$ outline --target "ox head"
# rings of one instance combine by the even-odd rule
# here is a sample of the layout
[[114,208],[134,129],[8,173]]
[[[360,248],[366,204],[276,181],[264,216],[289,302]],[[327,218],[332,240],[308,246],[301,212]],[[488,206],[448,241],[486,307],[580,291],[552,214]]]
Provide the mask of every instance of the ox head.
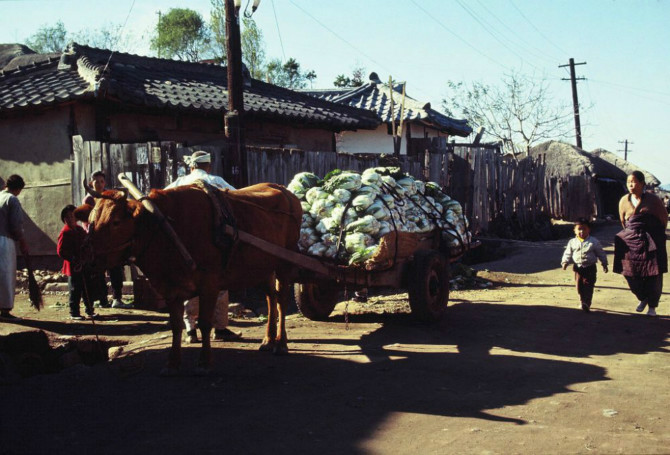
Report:
[[96,198],[94,206],[84,204],[75,210],[75,219],[89,224],[88,242],[92,250],[94,259],[92,267],[98,270],[105,270],[123,263],[129,259],[136,229],[137,218],[142,211],[142,205],[136,201],[128,200],[125,192],[112,190],[105,191],[100,193],[93,190],[85,183],[86,191]]

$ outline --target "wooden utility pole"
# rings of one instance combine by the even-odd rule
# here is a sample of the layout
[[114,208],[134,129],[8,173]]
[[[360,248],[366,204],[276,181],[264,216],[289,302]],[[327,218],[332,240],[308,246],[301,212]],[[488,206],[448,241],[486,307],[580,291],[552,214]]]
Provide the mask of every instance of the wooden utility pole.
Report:
[[624,150],[619,150],[619,152],[624,152],[624,158],[627,162],[627,154],[633,151],[628,149],[628,145],[633,143],[628,141],[626,138],[624,141],[618,141],[619,143],[623,143],[624,145]]
[[232,184],[237,188],[248,186],[247,163],[246,151],[243,128],[244,105],[240,31],[238,11],[235,7],[234,0],[225,0],[225,9],[227,66],[228,110],[225,116],[225,133],[228,140],[228,152],[231,159]]
[[587,62],[575,63],[573,58],[570,58],[568,64],[564,65],[559,65],[559,68],[569,66],[570,68],[570,79],[563,78],[563,80],[570,80],[572,87],[572,92],[574,116],[576,136],[576,144],[578,148],[582,149],[582,140],[580,120],[579,111],[579,106],[577,92],[577,80],[584,80],[584,77],[577,78],[575,72],[575,65],[583,65]]

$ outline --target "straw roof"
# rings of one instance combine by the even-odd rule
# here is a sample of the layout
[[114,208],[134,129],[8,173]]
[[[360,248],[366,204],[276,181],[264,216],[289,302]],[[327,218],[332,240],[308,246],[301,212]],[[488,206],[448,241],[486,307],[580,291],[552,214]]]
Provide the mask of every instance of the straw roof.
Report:
[[653,174],[627,161],[614,153],[601,148],[597,148],[589,153],[619,168],[627,175],[637,170],[641,171],[645,176],[646,185],[655,187],[661,184],[660,180],[656,178]]
[[626,180],[626,173],[615,165],[601,158],[567,143],[556,141],[548,141],[530,149],[529,156],[534,157],[543,156],[546,164],[546,175],[559,177],[576,176],[582,175],[597,178],[605,178],[622,181]]

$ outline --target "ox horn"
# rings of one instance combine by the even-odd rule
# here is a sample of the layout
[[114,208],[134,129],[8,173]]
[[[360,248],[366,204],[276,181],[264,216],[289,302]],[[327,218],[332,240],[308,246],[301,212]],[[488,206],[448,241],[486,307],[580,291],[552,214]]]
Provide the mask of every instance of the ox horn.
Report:
[[124,173],[119,173],[118,178],[121,183],[136,200],[140,201],[147,211],[157,218],[161,227],[168,236],[174,243],[181,256],[190,270],[195,270],[196,266],[195,262],[190,254],[181,241],[171,225],[156,205],[140,191]]
[[85,177],[83,181],[83,186],[88,194],[89,194],[95,198],[101,198],[105,197],[101,194],[103,193],[98,192],[91,187],[88,183]]
[[106,195],[103,194],[95,190],[87,183],[86,179],[83,180],[83,185],[87,193],[96,198],[108,199],[112,200],[114,198],[113,197]]

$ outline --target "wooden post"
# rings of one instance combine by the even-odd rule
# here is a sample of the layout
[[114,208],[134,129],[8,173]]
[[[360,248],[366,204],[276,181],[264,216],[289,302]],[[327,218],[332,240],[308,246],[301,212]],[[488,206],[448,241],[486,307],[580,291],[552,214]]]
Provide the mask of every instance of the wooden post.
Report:
[[396,139],[397,131],[396,133],[395,114],[393,94],[393,81],[392,76],[389,76],[389,94],[390,98],[391,122],[392,134],[394,155],[399,155],[399,148],[396,144]]
[[230,145],[230,151],[233,181],[233,185],[237,188],[247,186],[247,168],[243,127],[244,104],[243,97],[243,85],[239,18],[233,0],[225,0],[226,47],[227,55],[228,111],[225,116],[225,132]]

